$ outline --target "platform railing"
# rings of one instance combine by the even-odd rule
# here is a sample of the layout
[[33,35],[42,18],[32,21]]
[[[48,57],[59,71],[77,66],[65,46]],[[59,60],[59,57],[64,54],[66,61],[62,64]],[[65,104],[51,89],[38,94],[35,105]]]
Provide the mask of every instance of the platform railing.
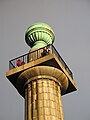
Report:
[[[17,62],[19,60],[23,63],[21,64],[25,64],[28,63],[32,61],[40,58],[44,56],[43,55],[42,53],[45,48],[47,48],[51,50],[52,52],[50,53],[54,53],[57,57],[61,63],[67,71],[69,75],[73,78],[73,75],[71,71],[65,62],[56,49],[53,45],[48,45],[48,46],[41,48],[32,52],[30,52],[20,56],[9,61],[9,70],[13,69],[14,68],[18,67]],[[33,58],[35,59],[31,59],[28,57],[33,55],[33,53],[35,57]]]

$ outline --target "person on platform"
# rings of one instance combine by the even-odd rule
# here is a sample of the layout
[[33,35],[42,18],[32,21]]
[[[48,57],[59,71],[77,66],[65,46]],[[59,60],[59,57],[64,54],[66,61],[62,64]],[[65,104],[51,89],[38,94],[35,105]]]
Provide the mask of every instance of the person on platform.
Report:
[[42,57],[47,55],[51,53],[51,49],[46,47],[44,47],[43,50]]
[[19,58],[17,61],[17,65],[18,67],[22,65],[23,65],[23,63]]

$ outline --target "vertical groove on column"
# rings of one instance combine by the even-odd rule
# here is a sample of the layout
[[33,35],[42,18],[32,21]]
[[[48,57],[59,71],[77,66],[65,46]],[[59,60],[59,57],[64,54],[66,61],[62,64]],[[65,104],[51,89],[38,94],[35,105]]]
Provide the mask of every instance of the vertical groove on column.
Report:
[[25,90],[25,120],[27,120],[27,110],[28,112],[27,108],[28,104],[27,106],[27,87]]
[[50,89],[51,84],[50,86],[51,82],[52,81],[48,80],[49,82],[49,103],[50,115],[50,119],[52,119],[51,108],[51,103],[50,99],[51,89],[50,91],[51,87]]
[[28,120],[31,120],[31,86],[32,85],[28,84],[27,89],[27,110]]
[[[57,104],[59,105],[57,106],[57,117],[58,119],[61,119],[59,116],[61,116],[61,113],[59,112],[59,110],[61,106],[61,104],[60,104],[60,97],[59,97],[61,93],[60,93],[59,89],[60,89],[60,86],[59,85],[57,86],[57,97],[58,97]],[[60,114],[60,115],[59,115]]]
[[33,120],[33,93],[32,82],[30,82],[31,86],[31,117],[32,119],[30,120]]
[[39,95],[38,90],[38,83],[36,79],[36,101],[37,113],[37,120],[39,120],[39,111],[38,98],[38,93]]
[[34,81],[32,81],[32,87],[33,91],[32,89],[33,93],[32,91],[33,100],[32,102],[33,108],[33,120],[36,120],[37,118],[37,100],[36,87],[36,80]]
[[43,100],[43,114],[44,120],[45,120],[45,113],[44,100],[44,79],[42,79],[42,88]]
[[50,109],[50,117],[49,115],[50,120],[51,120],[51,114],[50,103],[50,89],[49,91],[50,84],[50,80],[48,78],[48,92],[49,104],[48,109]]
[[[56,96],[55,98],[56,93],[55,86],[56,83],[54,81],[53,91],[54,97],[54,101],[53,106],[55,110],[56,111]],[[56,113],[55,111],[55,120],[58,120],[56,114]]]
[[62,105],[62,100],[61,93],[61,89],[60,91],[60,95],[59,93],[60,97],[59,99],[60,101],[60,110],[61,120],[64,120],[63,112]]

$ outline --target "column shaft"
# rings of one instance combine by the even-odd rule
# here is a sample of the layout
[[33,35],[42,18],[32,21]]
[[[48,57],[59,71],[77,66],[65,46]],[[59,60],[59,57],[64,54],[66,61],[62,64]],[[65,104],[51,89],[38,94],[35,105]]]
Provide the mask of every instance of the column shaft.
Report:
[[60,85],[56,81],[49,79],[45,78],[41,78],[43,79],[34,80],[29,83],[28,84],[25,90],[25,117],[26,115],[25,120],[64,120],[63,116],[62,103],[61,94]]

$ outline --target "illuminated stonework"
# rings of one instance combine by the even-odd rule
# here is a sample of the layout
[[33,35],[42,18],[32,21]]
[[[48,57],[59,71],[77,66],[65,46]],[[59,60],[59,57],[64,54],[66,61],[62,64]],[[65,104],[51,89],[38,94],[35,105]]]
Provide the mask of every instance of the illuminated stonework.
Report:
[[[24,86],[25,92],[25,120],[33,120],[31,119],[38,120],[63,120],[63,112],[62,107],[61,92],[66,92],[66,91],[68,87],[68,80],[64,73],[61,71],[55,68],[46,66],[39,66],[32,68],[25,71],[21,73],[18,79],[19,83],[17,84],[19,88],[19,86],[20,82],[25,81],[26,81]],[[51,72],[48,71],[50,70]]]
[[[52,45],[54,41],[54,35],[53,31],[49,25],[43,23],[39,23],[33,25],[27,29],[25,36],[26,43],[31,47],[31,49],[29,53],[9,61],[10,68],[8,72],[7,71],[6,76],[9,80],[14,86],[25,100],[25,120],[64,120],[64,117],[62,107],[62,100],[61,96],[77,90],[76,85],[73,80],[73,75],[71,71],[67,65],[57,51],[53,45]],[[18,59],[21,64],[17,64]],[[46,52],[45,54],[43,53]]]

